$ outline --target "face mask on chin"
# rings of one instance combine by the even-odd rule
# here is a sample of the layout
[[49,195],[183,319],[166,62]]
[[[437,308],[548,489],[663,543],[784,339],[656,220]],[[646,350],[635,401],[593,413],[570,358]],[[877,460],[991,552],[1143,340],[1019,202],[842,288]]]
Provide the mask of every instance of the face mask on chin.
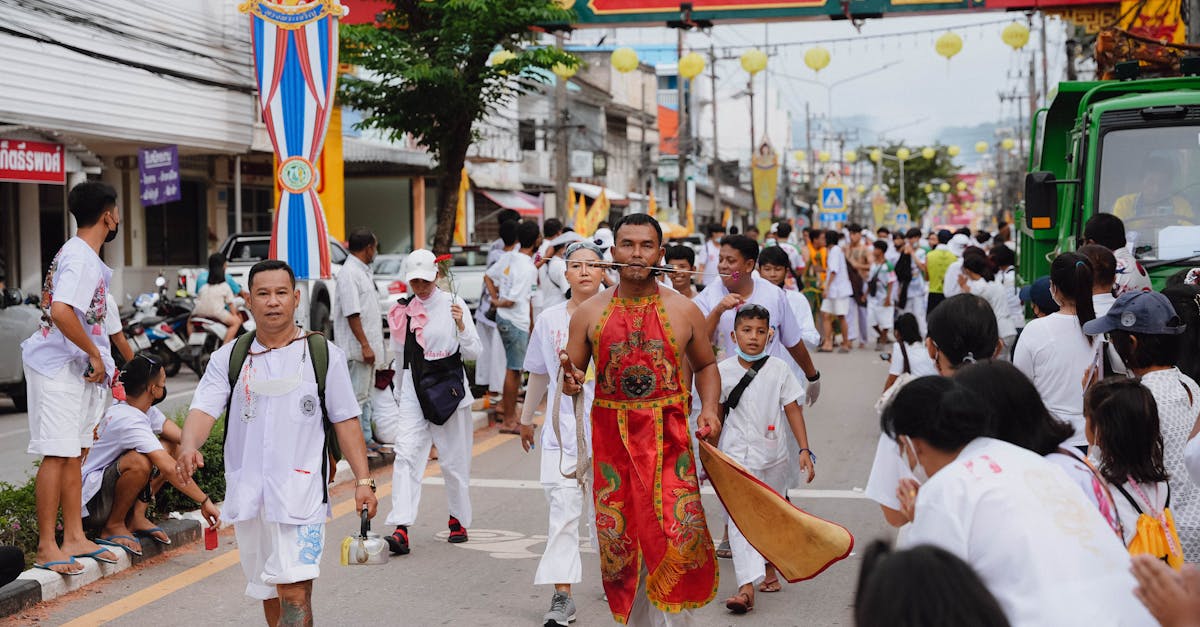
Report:
[[907,456],[905,460],[910,466],[915,478],[919,483],[924,484],[929,480],[929,476],[919,459],[910,438],[905,436],[902,446],[907,447],[908,456],[912,456],[910,460]]
[[112,242],[117,236],[119,232],[119,221],[115,227],[108,232],[105,238],[106,243]]
[[164,384],[162,387],[162,394],[154,399],[151,404],[152,406],[157,405],[164,401],[167,395],[167,388]]

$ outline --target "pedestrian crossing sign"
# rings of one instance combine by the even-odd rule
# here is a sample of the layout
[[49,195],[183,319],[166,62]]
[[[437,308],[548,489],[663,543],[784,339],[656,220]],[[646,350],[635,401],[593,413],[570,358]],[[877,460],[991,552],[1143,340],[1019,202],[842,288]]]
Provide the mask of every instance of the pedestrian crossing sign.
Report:
[[842,186],[825,186],[820,188],[820,203],[822,211],[832,212],[835,211],[841,211],[845,209],[845,188]]

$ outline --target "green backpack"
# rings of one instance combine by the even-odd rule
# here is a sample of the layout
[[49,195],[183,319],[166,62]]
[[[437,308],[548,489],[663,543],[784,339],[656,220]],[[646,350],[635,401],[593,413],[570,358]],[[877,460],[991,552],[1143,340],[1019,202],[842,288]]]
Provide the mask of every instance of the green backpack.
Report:
[[[340,460],[342,456],[333,424],[329,419],[325,399],[325,387],[329,361],[328,339],[322,334],[313,332],[307,336],[308,351],[311,356],[323,420],[324,438],[322,468],[322,477],[325,488],[323,502],[328,504],[328,490],[330,466]],[[223,450],[229,429],[229,418],[231,409],[233,393],[256,334],[252,332],[243,334],[235,341],[230,357],[228,376],[230,395],[225,409],[226,425],[222,441]]]

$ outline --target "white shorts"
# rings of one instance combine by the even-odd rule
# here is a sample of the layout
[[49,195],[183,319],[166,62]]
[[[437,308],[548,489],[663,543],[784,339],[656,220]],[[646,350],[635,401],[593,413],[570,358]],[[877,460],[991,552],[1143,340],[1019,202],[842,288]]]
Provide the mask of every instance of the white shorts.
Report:
[[261,601],[278,598],[277,585],[295,583],[316,579],[320,574],[319,566],[325,539],[325,523],[305,525],[294,525],[275,523],[266,520],[262,508],[255,519],[233,523],[243,571],[247,579],[245,595]]
[[837,316],[845,316],[849,313],[851,300],[851,297],[833,298],[827,298],[822,299],[821,310],[822,312]]
[[65,365],[51,378],[24,365],[29,408],[30,442],[26,452],[33,455],[74,458],[80,456],[83,449],[90,448],[94,440],[94,430],[112,398],[106,385],[84,382],[82,369],[79,364],[73,362]]
[[868,306],[868,325],[872,327],[879,327],[880,329],[889,330],[894,327],[895,307],[870,304]]

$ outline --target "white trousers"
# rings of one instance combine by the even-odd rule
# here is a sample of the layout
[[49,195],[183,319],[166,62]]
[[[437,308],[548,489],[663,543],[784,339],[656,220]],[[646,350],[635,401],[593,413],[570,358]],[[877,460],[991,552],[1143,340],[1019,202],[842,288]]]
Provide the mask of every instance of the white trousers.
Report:
[[277,585],[295,583],[317,579],[320,573],[320,562],[325,540],[325,523],[306,525],[293,525],[269,522],[262,508],[254,519],[234,523],[235,534],[239,550],[240,562],[247,580],[245,595],[258,600],[266,600],[278,598]]
[[695,625],[694,614],[692,610],[686,610],[676,613],[665,612],[650,603],[645,591],[646,572],[644,568],[639,576],[639,585],[627,623],[631,627],[688,627]]
[[418,413],[407,410],[401,405],[398,435],[393,446],[395,454],[392,482],[392,509],[385,524],[410,526],[415,523],[421,496],[422,484],[431,444],[438,447],[438,460],[445,483],[449,514],[459,519],[463,526],[469,528],[472,522],[472,512],[468,490],[473,442],[473,426],[470,406],[461,408],[443,425],[434,425]]
[[[557,584],[575,584],[582,581],[579,527],[584,507],[583,492],[575,479],[563,477],[560,469],[560,454],[558,449],[543,449],[541,455],[541,481],[549,507],[547,541],[535,575],[534,585]],[[576,467],[576,457],[569,455],[563,455],[561,469],[569,473]],[[584,523],[587,527],[589,537],[595,538],[593,521],[590,516]]]
[[897,308],[896,313],[897,316],[907,313],[913,314],[917,320],[922,337],[926,336],[927,298],[927,294],[923,292],[915,296],[910,293],[904,308]]
[[479,323],[477,327],[481,343],[481,353],[476,362],[475,385],[487,385],[489,392],[499,394],[503,391],[503,387],[506,370],[505,351],[498,331],[494,324]]
[[849,341],[855,341],[866,342],[868,338],[867,333],[867,307],[864,305],[860,305],[851,297],[849,311],[846,317],[847,325],[847,332]]
[[[757,583],[765,578],[765,560],[744,537],[731,517],[728,526],[729,539],[735,574],[738,586]],[[786,494],[788,479],[788,462],[784,461],[763,469],[747,469],[756,477],[781,494]]]

